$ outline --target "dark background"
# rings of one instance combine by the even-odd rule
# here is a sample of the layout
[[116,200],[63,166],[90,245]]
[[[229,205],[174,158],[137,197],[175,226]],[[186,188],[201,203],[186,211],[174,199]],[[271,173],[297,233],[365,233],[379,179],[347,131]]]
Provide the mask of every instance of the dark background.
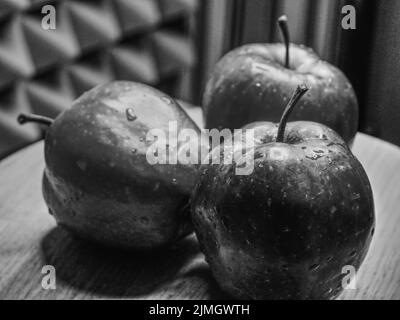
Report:
[[[281,41],[275,20],[284,12],[288,15],[293,42],[302,43],[313,48],[321,57],[342,69],[354,85],[360,104],[360,130],[393,143],[400,145],[400,58],[400,1],[396,0],[219,0],[60,0],[54,1],[32,0],[28,1],[0,0],[0,158],[40,138],[43,134],[39,127],[31,126],[19,127],[15,121],[19,112],[32,112],[54,117],[82,93],[96,85],[118,79],[144,82],[157,87],[173,96],[197,104],[201,104],[201,93],[208,76],[216,61],[229,50],[244,43]],[[42,30],[41,25],[41,9],[44,4],[53,4],[57,11],[57,30]],[[343,30],[341,26],[341,8],[347,4],[355,5],[357,13],[357,30]]]

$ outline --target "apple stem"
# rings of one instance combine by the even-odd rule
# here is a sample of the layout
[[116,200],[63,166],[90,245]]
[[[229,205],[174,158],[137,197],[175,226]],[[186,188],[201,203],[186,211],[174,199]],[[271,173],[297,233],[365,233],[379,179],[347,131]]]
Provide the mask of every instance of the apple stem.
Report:
[[30,122],[33,122],[46,125],[48,126],[52,125],[53,121],[53,119],[44,116],[32,114],[20,114],[17,119],[18,123],[22,125],[23,124]]
[[309,89],[306,84],[300,84],[296,89],[290,100],[287,105],[284,111],[279,124],[277,135],[276,142],[283,143],[284,141],[284,135],[287,122],[288,118],[292,112],[297,103],[302,97]]
[[286,68],[290,68],[290,58],[289,54],[290,48],[290,37],[288,25],[288,20],[286,15],[282,15],[278,20],[278,24],[280,28],[281,32],[283,36],[284,41],[286,48],[285,66]]

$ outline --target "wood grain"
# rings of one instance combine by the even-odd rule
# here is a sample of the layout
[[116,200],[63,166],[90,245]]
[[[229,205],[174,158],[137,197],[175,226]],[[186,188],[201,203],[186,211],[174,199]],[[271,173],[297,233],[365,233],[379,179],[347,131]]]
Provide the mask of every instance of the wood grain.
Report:
[[[194,237],[190,236],[171,249],[149,254],[138,254],[130,252],[116,252],[89,245],[71,237],[69,233],[56,226],[53,218],[49,215],[41,194],[41,178],[44,166],[43,143],[39,142],[7,158],[0,163],[0,299],[85,299],[118,298],[141,299],[220,299],[225,297],[215,282]],[[376,232],[368,255],[357,276],[357,289],[345,291],[339,299],[400,299],[400,195],[400,149],[387,143],[363,134],[358,134],[353,149],[355,154],[362,163],[367,172],[372,184],[375,201],[377,220]],[[44,290],[41,285],[42,275],[41,270],[44,265],[52,265],[56,267],[57,285],[56,290]],[[196,108],[189,108],[188,112],[201,126],[201,111]]]

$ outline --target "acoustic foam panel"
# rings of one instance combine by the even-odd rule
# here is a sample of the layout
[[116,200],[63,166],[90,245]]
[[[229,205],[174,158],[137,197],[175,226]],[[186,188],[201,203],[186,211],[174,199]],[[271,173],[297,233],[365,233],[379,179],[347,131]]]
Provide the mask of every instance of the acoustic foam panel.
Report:
[[[17,124],[16,119],[19,112],[33,112],[53,117],[72,104],[74,99],[94,86],[114,80],[127,80],[143,82],[169,91],[170,94],[181,93],[191,78],[197,60],[192,31],[188,26],[192,24],[199,4],[199,0],[11,0],[0,0],[0,158],[13,151],[40,138],[43,133],[39,127],[31,125],[22,127]],[[42,18],[41,7],[46,4],[54,5],[56,12],[56,30],[44,30],[41,25]]]

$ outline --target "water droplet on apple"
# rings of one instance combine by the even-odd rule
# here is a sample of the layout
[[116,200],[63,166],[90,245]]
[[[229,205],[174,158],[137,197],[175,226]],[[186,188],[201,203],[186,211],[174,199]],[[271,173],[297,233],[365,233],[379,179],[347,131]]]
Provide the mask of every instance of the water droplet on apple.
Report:
[[318,264],[314,264],[310,266],[309,269],[311,271],[315,271],[319,269],[320,265]]
[[172,104],[172,100],[168,97],[165,96],[161,98],[162,101],[168,104]]
[[137,117],[133,108],[127,108],[126,111],[126,117],[128,121],[134,121],[138,118]]
[[228,225],[228,221],[226,217],[224,215],[221,219],[221,223],[224,229],[227,229]]
[[316,154],[312,156],[306,156],[307,159],[313,160],[317,160],[323,157],[323,156]]
[[256,85],[256,87],[261,87],[261,83],[258,82],[254,85]]
[[358,251],[354,250],[350,253],[350,257],[354,257],[356,254],[357,252]]
[[158,182],[154,185],[153,190],[153,191],[157,191],[159,189],[160,185],[160,183]]
[[79,168],[83,171],[85,171],[87,167],[87,163],[86,162],[82,160],[78,160],[76,163]]
[[243,162],[237,163],[237,168],[241,169],[246,168],[246,162],[242,161]]
[[351,199],[354,200],[360,199],[360,197],[361,197],[359,193],[353,193]]
[[177,179],[175,178],[173,178],[172,181],[173,184],[176,184],[177,183]]
[[328,291],[327,289],[326,294],[329,294],[333,292],[333,289],[332,288],[328,288]]
[[135,154],[137,151],[137,149],[136,148],[132,148],[131,151],[131,153]]

